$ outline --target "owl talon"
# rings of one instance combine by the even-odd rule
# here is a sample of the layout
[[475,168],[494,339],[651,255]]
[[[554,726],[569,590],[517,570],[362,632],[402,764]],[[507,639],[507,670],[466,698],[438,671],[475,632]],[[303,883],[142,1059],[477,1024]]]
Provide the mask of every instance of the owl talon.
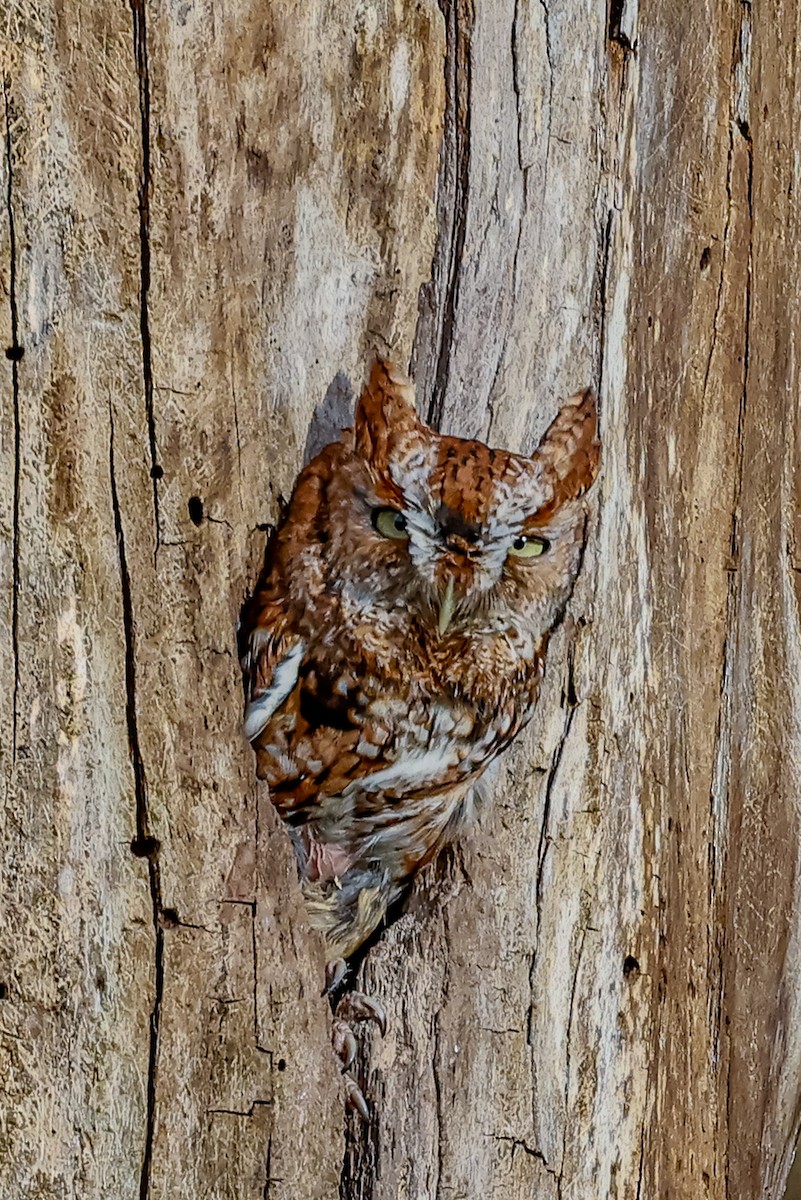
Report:
[[350,1075],[345,1075],[346,1099],[346,1106],[356,1113],[365,1122],[369,1122],[370,1116],[369,1108],[362,1092],[355,1080]]
[[325,986],[322,993],[322,997],[329,995],[337,990],[343,981],[347,973],[347,964],[343,958],[337,958],[328,962],[325,967]]
[[332,1045],[335,1052],[342,1063],[343,1072],[348,1070],[356,1057],[357,1049],[357,1044],[355,1036],[350,1026],[346,1021],[335,1019],[332,1028]]
[[332,1046],[341,1063],[346,1087],[346,1105],[360,1116],[362,1120],[368,1121],[370,1115],[367,1103],[359,1086],[348,1072],[356,1057],[358,1047],[353,1025],[369,1021],[377,1025],[382,1035],[386,1033],[387,1019],[385,1009],[377,1000],[357,991],[346,993],[339,1001],[335,1009],[332,1027]]
[[375,999],[357,991],[346,993],[338,1003],[335,1015],[338,1021],[346,1023],[372,1021],[379,1027],[382,1037],[386,1034],[387,1018],[384,1007]]

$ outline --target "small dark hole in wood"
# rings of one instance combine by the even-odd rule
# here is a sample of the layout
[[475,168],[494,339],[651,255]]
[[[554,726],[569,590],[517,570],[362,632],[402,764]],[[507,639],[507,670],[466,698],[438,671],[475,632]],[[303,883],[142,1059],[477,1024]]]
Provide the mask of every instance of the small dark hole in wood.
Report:
[[20,361],[24,355],[24,348],[20,345],[7,347],[5,353],[6,357],[9,361],[16,362]]
[[632,955],[627,955],[624,960],[623,969],[624,978],[628,979],[637,974],[639,974],[640,968],[638,960]]
[[172,929],[180,926],[180,921],[178,913],[175,908],[170,907],[161,909],[161,923],[164,928]]
[[711,248],[707,245],[703,250],[700,257],[699,266],[700,270],[705,270],[708,268],[711,258]]
[[320,529],[322,530],[318,530],[317,535],[318,541],[322,544],[327,544],[329,540],[329,535],[327,531]]
[[159,846],[159,840],[150,835],[145,836],[138,836],[133,839],[130,844],[131,851],[135,856],[143,858],[149,858],[153,856],[158,852]]
[[286,1068],[287,1065],[285,1059],[280,1058],[276,1065],[278,1071],[283,1072]]
[[152,479],[156,480],[160,480],[163,478],[164,472],[163,468],[157,464],[151,468],[150,474]]
[[8,994],[8,985],[4,982],[0,982],[0,1000],[7,998]]
[[103,972],[98,972],[96,976],[95,983],[97,991],[103,993],[106,989],[106,978]]
[[190,519],[196,527],[202,523],[204,515],[204,509],[202,500],[197,496],[191,496],[188,502],[188,511]]

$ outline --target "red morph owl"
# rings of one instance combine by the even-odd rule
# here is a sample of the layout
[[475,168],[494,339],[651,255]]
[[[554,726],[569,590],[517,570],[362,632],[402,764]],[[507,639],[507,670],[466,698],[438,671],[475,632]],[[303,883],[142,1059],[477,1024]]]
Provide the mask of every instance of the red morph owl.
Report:
[[[596,477],[600,460],[595,399],[587,390],[565,403],[530,458],[436,432],[416,416],[413,387],[397,367],[378,360],[357,406],[354,424],[303,468],[271,548],[271,562],[247,612],[245,733],[256,751],[259,777],[268,783],[273,803],[292,833],[310,922],[323,935],[331,963],[350,957],[377,927],[419,871],[473,819],[475,786],[488,764],[508,746],[533,715],[549,633],[563,612],[581,564],[586,517],[584,495]],[[381,1016],[378,1006],[362,997],[340,1016]],[[346,1062],[354,1050],[346,1033],[340,1050]]]

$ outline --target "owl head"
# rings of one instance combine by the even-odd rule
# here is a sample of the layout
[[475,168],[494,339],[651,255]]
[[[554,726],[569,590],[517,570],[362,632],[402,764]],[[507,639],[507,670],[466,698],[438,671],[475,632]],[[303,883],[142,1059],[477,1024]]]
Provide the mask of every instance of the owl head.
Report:
[[307,467],[314,478],[314,523],[317,538],[325,543],[326,587],[339,590],[357,618],[384,625],[408,622],[424,636],[444,640],[468,634],[523,633],[538,641],[553,623],[566,602],[579,567],[585,526],[584,495],[596,477],[599,463],[596,405],[590,390],[574,396],[561,409],[530,458],[491,448],[481,442],[440,435],[417,417],[412,385],[394,365],[378,360],[357,406],[353,429],[347,432],[324,468]]

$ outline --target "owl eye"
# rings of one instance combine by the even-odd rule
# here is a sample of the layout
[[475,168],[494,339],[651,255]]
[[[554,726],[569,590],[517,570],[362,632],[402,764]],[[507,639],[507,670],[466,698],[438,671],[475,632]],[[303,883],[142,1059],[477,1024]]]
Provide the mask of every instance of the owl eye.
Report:
[[508,551],[509,555],[519,558],[532,558],[542,556],[550,547],[550,543],[547,539],[533,535],[522,535],[514,540]]
[[372,513],[372,525],[382,536],[397,540],[407,540],[409,536],[407,529],[406,519],[402,513],[390,507],[374,509]]

